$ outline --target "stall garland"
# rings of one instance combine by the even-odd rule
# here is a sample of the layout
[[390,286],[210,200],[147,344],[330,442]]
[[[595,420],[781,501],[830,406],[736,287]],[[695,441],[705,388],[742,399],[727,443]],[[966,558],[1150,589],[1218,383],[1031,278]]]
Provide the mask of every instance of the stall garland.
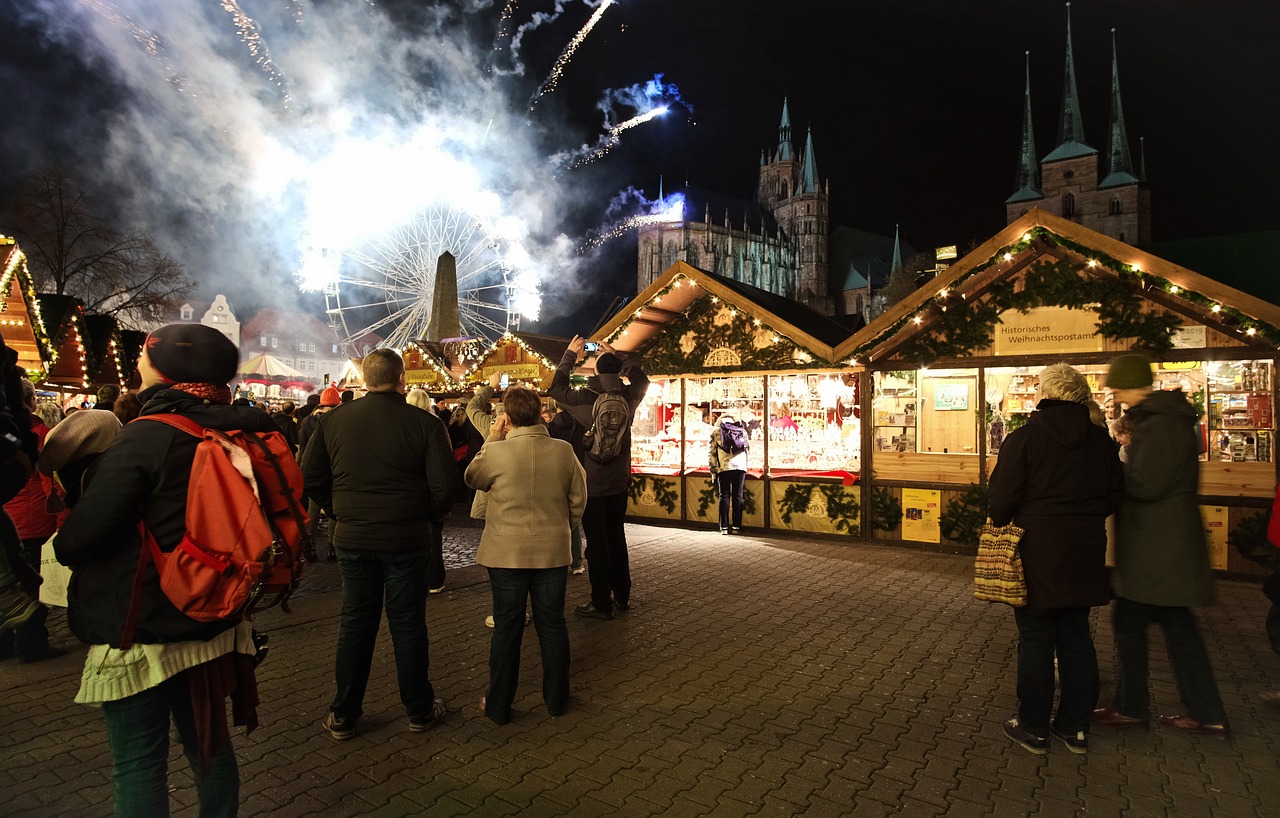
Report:
[[678,494],[674,486],[674,482],[661,477],[646,475],[633,475],[628,486],[628,498],[633,502],[659,505],[669,514],[675,514]]
[[939,519],[941,533],[947,538],[971,548],[977,547],[979,533],[988,516],[988,499],[986,490],[977,484],[971,484],[964,492],[951,499]]
[[810,483],[792,483],[787,486],[782,496],[778,501],[778,509],[783,523],[790,525],[794,514],[809,514],[814,504],[814,490],[822,493],[826,511],[825,517],[832,522],[836,531],[853,531],[853,526],[857,523],[860,507],[855,495],[841,486]]
[[[698,497],[698,515],[702,517],[708,517],[708,509],[714,504],[718,504],[718,493],[713,476],[708,486],[700,490]],[[756,503],[754,494],[749,487],[744,488],[743,511],[745,516],[750,516],[756,514]]]
[[[56,350],[44,324],[32,277],[29,270],[25,253],[20,250],[12,255],[11,262],[0,278],[0,292],[7,298],[13,286],[17,286],[22,296],[28,315],[32,318],[31,327],[43,360],[50,361],[56,360]],[[44,379],[46,372],[29,372],[35,384]]]
[[1234,547],[1244,557],[1262,566],[1271,572],[1280,567],[1280,551],[1267,539],[1267,530],[1273,514],[1269,511],[1244,517],[1228,534],[1228,544]]
[[869,513],[869,523],[873,529],[890,532],[896,529],[901,522],[903,514],[901,502],[893,492],[886,487],[879,487],[872,492],[871,505]]
[[[834,365],[812,354],[746,312],[713,296],[704,296],[667,324],[663,331],[637,349],[633,355],[647,372],[672,374],[709,371],[716,372],[768,370],[831,369]],[[624,324],[613,337],[617,337],[625,328]]]
[[[1022,240],[997,250],[986,262],[976,266],[914,314],[906,316],[854,350],[849,363],[853,363],[904,328],[931,318],[933,339],[921,335],[904,345],[903,354],[924,364],[946,357],[960,357],[991,343],[992,331],[1000,313],[1008,308],[1023,311],[1039,306],[1060,306],[1080,309],[1089,304],[1099,304],[1098,334],[1113,339],[1134,339],[1137,347],[1159,352],[1172,348],[1172,332],[1182,325],[1178,316],[1145,313],[1141,308],[1140,290],[1156,288],[1211,311],[1218,320],[1244,334],[1259,337],[1280,347],[1280,329],[1209,298],[1047,230],[1038,226],[1023,236]],[[972,302],[955,293],[966,282],[995,265],[1012,261],[1015,255],[1028,250],[1035,239],[1043,239],[1088,259],[1087,268],[1104,267],[1117,275],[1116,283],[1080,276],[1071,262],[1045,263],[1028,271],[1028,286],[1016,294],[1011,282],[1001,282]],[[1029,282],[1034,270],[1039,278],[1036,287]]]

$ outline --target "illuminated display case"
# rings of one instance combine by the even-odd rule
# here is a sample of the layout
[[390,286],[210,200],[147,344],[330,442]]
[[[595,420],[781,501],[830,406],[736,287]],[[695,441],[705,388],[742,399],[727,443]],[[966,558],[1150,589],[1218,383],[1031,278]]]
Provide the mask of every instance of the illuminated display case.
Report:
[[729,413],[747,428],[750,444],[748,452],[748,471],[763,472],[765,463],[764,442],[764,380],[763,376],[721,378],[685,378],[684,438],[685,442],[685,471],[706,471],[709,466],[709,448],[712,434],[723,415]]
[[858,407],[857,377],[852,374],[821,373],[771,376],[769,380],[769,469],[771,474],[784,474],[793,472],[842,470],[856,472],[860,469],[861,429]]
[[642,471],[677,474],[681,468],[682,433],[681,412],[682,397],[680,379],[650,379],[649,390],[634,414],[631,436],[632,440],[632,466]]
[[874,446],[876,451],[897,452],[915,452],[917,440],[917,418],[918,402],[916,381],[917,373],[913,371],[875,372],[873,405],[874,423]]
[[1267,361],[1208,362],[1204,370],[1205,392],[1200,393],[1197,409],[1204,410],[1206,399],[1208,414],[1208,460],[1228,462],[1272,462],[1274,458],[1274,416],[1271,363]]

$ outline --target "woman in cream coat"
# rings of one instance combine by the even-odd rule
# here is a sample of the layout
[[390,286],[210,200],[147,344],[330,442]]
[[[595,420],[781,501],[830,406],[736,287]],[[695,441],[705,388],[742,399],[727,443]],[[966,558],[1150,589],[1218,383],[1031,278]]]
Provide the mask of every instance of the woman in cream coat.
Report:
[[580,521],[586,502],[585,474],[569,443],[551,438],[540,418],[541,402],[534,390],[513,386],[504,394],[505,415],[496,418],[483,447],[464,475],[469,487],[489,493],[484,528],[476,561],[488,569],[493,599],[494,630],[490,649],[490,685],[481,705],[484,714],[498,725],[508,723],[518,684],[520,652],[526,604],[531,601],[543,666],[543,699],[551,716],[564,713],[569,693],[569,640],[564,614],[568,569],[571,560],[570,531]]

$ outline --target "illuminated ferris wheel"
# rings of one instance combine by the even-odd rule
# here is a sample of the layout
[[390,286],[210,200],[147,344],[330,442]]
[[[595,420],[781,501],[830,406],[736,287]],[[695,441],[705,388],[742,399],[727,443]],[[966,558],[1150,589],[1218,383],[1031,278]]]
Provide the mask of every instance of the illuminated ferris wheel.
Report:
[[444,203],[431,205],[405,224],[362,247],[344,254],[348,260],[336,280],[324,288],[329,321],[345,343],[366,343],[369,333],[383,338],[381,346],[402,349],[411,341],[427,338],[436,288],[437,264],[444,253],[452,254],[456,260],[458,313],[462,334],[494,341],[509,329],[519,329],[514,266],[508,261],[506,243],[480,218]]

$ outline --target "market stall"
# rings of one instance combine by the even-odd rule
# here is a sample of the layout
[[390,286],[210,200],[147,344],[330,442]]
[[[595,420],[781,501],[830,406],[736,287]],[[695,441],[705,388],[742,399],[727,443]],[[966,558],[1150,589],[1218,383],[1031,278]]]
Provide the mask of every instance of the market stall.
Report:
[[121,339],[118,324],[114,317],[103,315],[85,315],[82,324],[85,332],[87,372],[91,386],[96,388],[107,384],[124,387],[126,383],[121,356]]
[[447,393],[455,393],[461,386],[453,376],[446,360],[441,353],[439,345],[426,342],[411,342],[403,351],[406,382],[408,388],[420,387],[434,396]]
[[49,337],[42,320],[37,297],[24,254],[12,238],[0,235],[0,332],[6,344],[18,354],[18,362],[37,382],[45,376],[45,362],[53,356]]
[[861,525],[857,483],[861,457],[860,369],[838,363],[833,350],[849,333],[837,323],[790,300],[678,262],[592,336],[628,353],[650,378],[649,392],[636,413],[632,428],[632,467],[629,513],[640,518],[717,524],[715,493],[708,469],[710,439],[721,416],[728,411],[746,425],[750,439],[744,521],[746,526],[851,534]]
[[509,384],[520,384],[542,392],[548,387],[557,365],[570,340],[566,338],[510,330],[482,352],[466,370],[462,380],[464,387],[471,388],[484,384],[494,375],[507,375]]
[[79,300],[70,296],[41,294],[36,297],[39,311],[49,332],[49,352],[45,364],[47,373],[42,386],[69,394],[82,395],[87,399],[91,398],[86,345],[86,333],[83,326],[84,308]]
[[1241,542],[1255,536],[1276,489],[1274,374],[1280,340],[1280,308],[1051,214],[1034,209],[840,345],[836,356],[857,361],[869,371],[869,388],[862,397],[862,410],[874,420],[864,430],[864,502],[901,511],[901,524],[887,532],[866,531],[868,535],[923,542],[969,544],[985,516],[985,486],[1005,435],[1025,422],[1035,405],[1039,371],[1049,364],[1065,361],[1083,372],[1094,386],[1094,398],[1109,419],[1121,412],[1102,385],[1109,359],[1132,350],[1145,351],[1156,363],[1156,389],[1181,388],[1200,412],[1202,436],[1201,501],[1217,569],[1252,573],[1253,565],[1227,546],[1228,535]]

